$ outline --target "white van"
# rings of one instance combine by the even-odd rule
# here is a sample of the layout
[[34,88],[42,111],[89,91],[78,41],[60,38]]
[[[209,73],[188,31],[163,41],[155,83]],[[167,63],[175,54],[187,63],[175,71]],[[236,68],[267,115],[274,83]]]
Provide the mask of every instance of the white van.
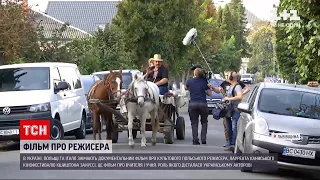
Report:
[[256,76],[253,74],[242,74],[241,77],[240,81],[241,81],[247,84],[254,84],[258,81],[256,81]]
[[51,139],[56,140],[64,138],[64,134],[68,132],[74,132],[77,139],[83,139],[86,135],[85,120],[86,122],[86,114],[85,107],[87,103],[83,86],[80,76],[80,72],[75,64],[63,63],[33,63],[6,65],[0,66],[0,140],[19,140],[19,120],[24,119],[38,120],[48,119],[52,120],[51,131]]

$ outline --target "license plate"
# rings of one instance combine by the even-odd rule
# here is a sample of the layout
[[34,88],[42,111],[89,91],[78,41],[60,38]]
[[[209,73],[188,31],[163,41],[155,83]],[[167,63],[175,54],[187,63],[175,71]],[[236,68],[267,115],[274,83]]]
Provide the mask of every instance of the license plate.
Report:
[[208,107],[215,107],[217,105],[213,104],[208,104]]
[[10,130],[0,130],[0,135],[3,136],[15,135],[19,135],[19,129],[12,129]]
[[312,159],[315,159],[316,151],[301,149],[285,147],[283,149],[282,155],[296,157]]

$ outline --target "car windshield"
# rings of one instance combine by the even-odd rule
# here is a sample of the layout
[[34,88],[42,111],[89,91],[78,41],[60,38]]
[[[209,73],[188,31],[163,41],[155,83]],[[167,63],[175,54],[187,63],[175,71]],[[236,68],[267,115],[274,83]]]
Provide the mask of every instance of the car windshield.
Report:
[[[122,87],[123,85],[123,89],[128,89],[129,85],[132,81],[132,77],[131,73],[122,73],[122,78],[123,82]],[[94,74],[97,76],[101,79],[105,78],[104,77],[104,74]],[[109,74],[107,73],[106,73],[107,75]]]
[[260,111],[270,113],[284,115],[302,117],[316,119],[320,119],[320,94],[313,93],[301,91],[292,90],[276,89],[263,89],[261,93],[258,108]]
[[251,75],[244,75],[240,76],[243,78],[251,78]]
[[210,79],[209,82],[212,86],[217,87],[219,87],[224,80],[216,79]]
[[22,67],[20,68],[19,68],[0,69],[0,92],[16,91],[37,90],[46,90],[50,89],[50,71],[49,67]]
[[90,88],[94,82],[95,82],[93,77],[83,77],[81,78],[83,83],[84,87],[85,94],[89,94],[88,93],[90,89]]

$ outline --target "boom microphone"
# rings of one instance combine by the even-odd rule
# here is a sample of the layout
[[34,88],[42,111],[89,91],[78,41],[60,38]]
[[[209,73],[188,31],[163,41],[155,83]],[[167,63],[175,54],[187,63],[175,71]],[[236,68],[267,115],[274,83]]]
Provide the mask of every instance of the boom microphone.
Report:
[[190,29],[188,33],[186,35],[182,42],[183,42],[184,45],[190,45],[193,40],[194,42],[195,37],[196,39],[197,34],[197,30],[195,28],[191,28],[193,29]]
[[[197,30],[195,28],[191,28],[193,29],[190,29],[188,33],[186,35],[182,42],[185,45],[190,45],[191,43],[195,46],[196,46],[202,57],[205,62],[211,73],[212,75],[213,73],[213,72],[208,63],[202,52],[197,44],[195,39],[197,35]],[[213,78],[216,80],[216,79],[214,76]]]

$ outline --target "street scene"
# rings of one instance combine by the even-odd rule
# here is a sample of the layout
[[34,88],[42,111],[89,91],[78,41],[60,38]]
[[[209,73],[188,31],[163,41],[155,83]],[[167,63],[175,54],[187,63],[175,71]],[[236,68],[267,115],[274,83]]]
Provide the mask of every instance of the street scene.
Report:
[[[189,171],[185,170],[181,171],[128,171],[114,171],[110,170],[106,171],[90,171],[90,175],[87,171],[22,171],[17,170],[19,167],[19,143],[11,143],[8,145],[2,145],[1,149],[0,158],[1,162],[0,167],[1,179],[29,179],[42,179],[44,176],[47,179],[151,179],[149,178],[156,179],[319,179],[319,172],[307,172],[291,170],[279,170],[278,174],[258,173],[250,173],[242,172],[239,170],[233,170]],[[208,139],[206,145],[200,145],[198,146],[192,145],[192,136],[190,122],[186,106],[180,109],[182,115],[186,121],[186,135],[185,140],[175,140],[174,144],[163,144],[163,135],[158,134],[156,146],[153,147],[150,142],[151,133],[147,132],[147,148],[141,150],[140,143],[141,138],[138,133],[137,139],[135,139],[136,145],[134,149],[131,149],[128,144],[127,132],[122,132],[119,137],[118,143],[113,144],[113,152],[119,152],[123,153],[128,152],[140,152],[144,153],[153,152],[170,152],[177,153],[200,152],[229,153],[223,146],[225,142],[223,128],[222,120],[216,120],[209,116]],[[93,135],[89,132],[85,139],[91,140]],[[65,138],[71,140],[69,141],[75,140],[74,136],[66,136]],[[104,131],[102,134],[103,139],[107,136]],[[249,89],[253,89],[254,85],[249,85]],[[9,172],[13,169],[16,169],[14,173]],[[248,95],[244,99],[246,102]],[[156,177],[152,176],[157,173]]]
[[[154,1],[134,0],[2,0],[0,4],[0,179],[320,179],[320,13],[320,3],[316,0],[303,1],[285,0],[177,0]],[[219,153],[240,156],[252,155],[259,156],[273,154],[277,155],[277,172],[256,172],[253,167],[243,167],[239,170],[160,170],[159,164],[155,163],[158,170],[66,170],[53,170],[56,166],[41,160],[51,170],[20,169],[20,146],[25,140],[42,140],[54,143],[64,139],[67,143],[106,140],[112,141],[112,152],[145,154],[152,153],[195,153],[195,156],[207,153]],[[57,163],[65,163],[64,159],[59,159]]]

